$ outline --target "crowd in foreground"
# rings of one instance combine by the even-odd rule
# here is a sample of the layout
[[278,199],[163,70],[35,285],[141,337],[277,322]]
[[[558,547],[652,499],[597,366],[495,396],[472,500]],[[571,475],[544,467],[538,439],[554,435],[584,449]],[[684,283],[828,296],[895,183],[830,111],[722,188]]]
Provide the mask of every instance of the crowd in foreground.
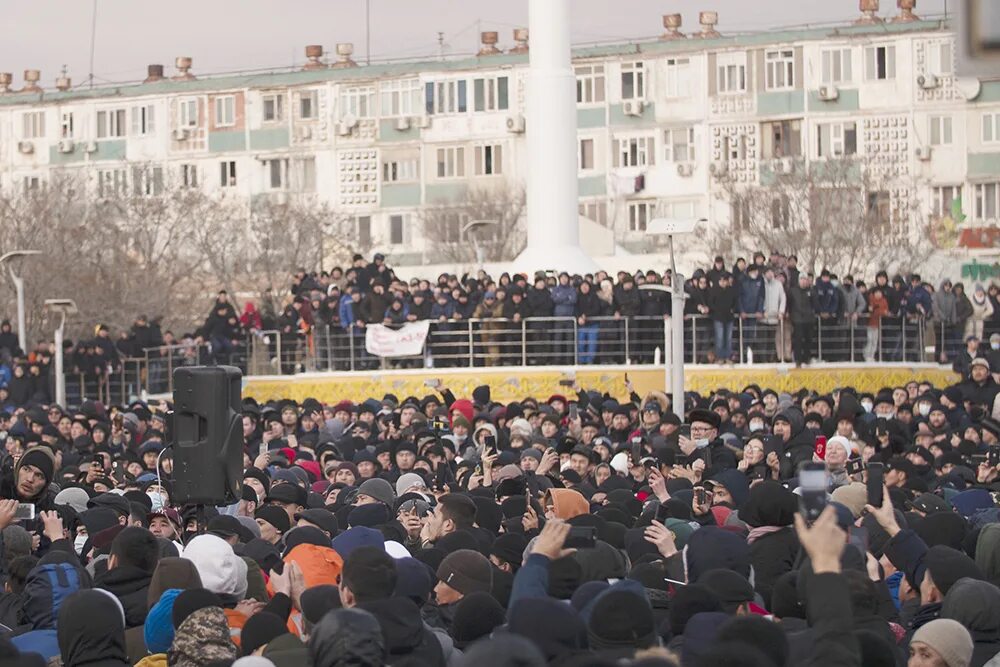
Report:
[[[239,500],[228,506],[202,509],[173,502],[174,454],[164,446],[168,403],[37,405],[0,415],[4,447],[0,485],[0,665],[191,667],[590,665],[972,667],[1000,664],[1000,428],[997,385],[988,360],[977,356],[960,382],[943,388],[917,381],[867,394],[845,386],[826,396],[804,389],[789,395],[754,386],[679,397],[686,419],[676,417],[671,395],[623,388],[623,400],[575,386],[570,394],[497,403],[486,385],[461,399],[444,387],[427,396],[259,402],[243,400],[244,470]],[[818,493],[804,494],[803,465],[820,471]],[[882,463],[885,477],[873,503],[866,477]]]

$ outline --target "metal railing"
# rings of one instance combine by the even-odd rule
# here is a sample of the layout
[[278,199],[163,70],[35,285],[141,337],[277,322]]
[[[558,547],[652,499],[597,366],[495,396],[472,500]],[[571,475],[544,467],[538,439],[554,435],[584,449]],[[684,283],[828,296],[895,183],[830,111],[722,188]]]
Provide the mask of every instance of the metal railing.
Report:
[[[72,370],[66,374],[67,400],[74,405],[87,398],[120,405],[147,394],[165,394],[173,391],[173,371],[181,366],[223,364],[238,366],[247,375],[288,375],[306,371],[350,371],[397,368],[459,368],[463,367],[621,364],[644,365],[662,363],[668,319],[655,316],[577,318],[573,317],[462,319],[431,322],[428,340],[423,353],[414,357],[378,358],[365,351],[365,328],[318,325],[308,332],[253,331],[235,345],[230,340],[221,345],[201,341],[146,349],[141,357],[123,359],[118,366],[83,372]],[[683,318],[685,364],[735,363],[852,362],[912,362],[938,361],[943,350],[950,361],[960,348],[960,329],[921,318],[893,316],[882,318],[876,327],[869,327],[866,313],[856,317],[818,318],[803,325],[784,319],[771,320],[737,316],[726,326],[705,316],[691,315]]]

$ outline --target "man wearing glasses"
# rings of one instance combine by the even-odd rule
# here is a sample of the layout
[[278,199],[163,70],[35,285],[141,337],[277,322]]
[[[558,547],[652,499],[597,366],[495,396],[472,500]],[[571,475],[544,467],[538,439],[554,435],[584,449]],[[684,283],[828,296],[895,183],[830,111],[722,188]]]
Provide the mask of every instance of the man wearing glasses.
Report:
[[701,460],[704,464],[705,471],[702,478],[709,478],[719,471],[731,468],[736,468],[737,462],[735,456],[725,445],[719,437],[720,417],[713,411],[702,409],[695,409],[688,414],[687,421],[690,426],[690,437],[684,434],[679,435],[678,442],[681,452],[685,458],[682,464],[686,466],[693,466],[696,461]]

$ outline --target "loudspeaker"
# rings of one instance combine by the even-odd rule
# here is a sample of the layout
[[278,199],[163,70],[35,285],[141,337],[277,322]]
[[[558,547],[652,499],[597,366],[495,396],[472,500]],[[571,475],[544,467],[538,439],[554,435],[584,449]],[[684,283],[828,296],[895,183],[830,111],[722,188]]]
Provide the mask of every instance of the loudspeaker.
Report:
[[241,405],[241,371],[235,367],[223,366],[177,368],[174,372],[173,462],[174,460],[172,502],[177,505],[190,504],[227,505],[239,501],[243,467],[243,447]]

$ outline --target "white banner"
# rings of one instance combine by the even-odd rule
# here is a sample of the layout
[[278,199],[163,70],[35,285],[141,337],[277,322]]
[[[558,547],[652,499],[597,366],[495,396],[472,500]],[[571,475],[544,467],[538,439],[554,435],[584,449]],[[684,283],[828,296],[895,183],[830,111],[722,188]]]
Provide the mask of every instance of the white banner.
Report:
[[398,330],[377,324],[367,325],[366,330],[365,342],[367,352],[377,357],[400,357],[421,355],[429,332],[429,319],[406,324]]

